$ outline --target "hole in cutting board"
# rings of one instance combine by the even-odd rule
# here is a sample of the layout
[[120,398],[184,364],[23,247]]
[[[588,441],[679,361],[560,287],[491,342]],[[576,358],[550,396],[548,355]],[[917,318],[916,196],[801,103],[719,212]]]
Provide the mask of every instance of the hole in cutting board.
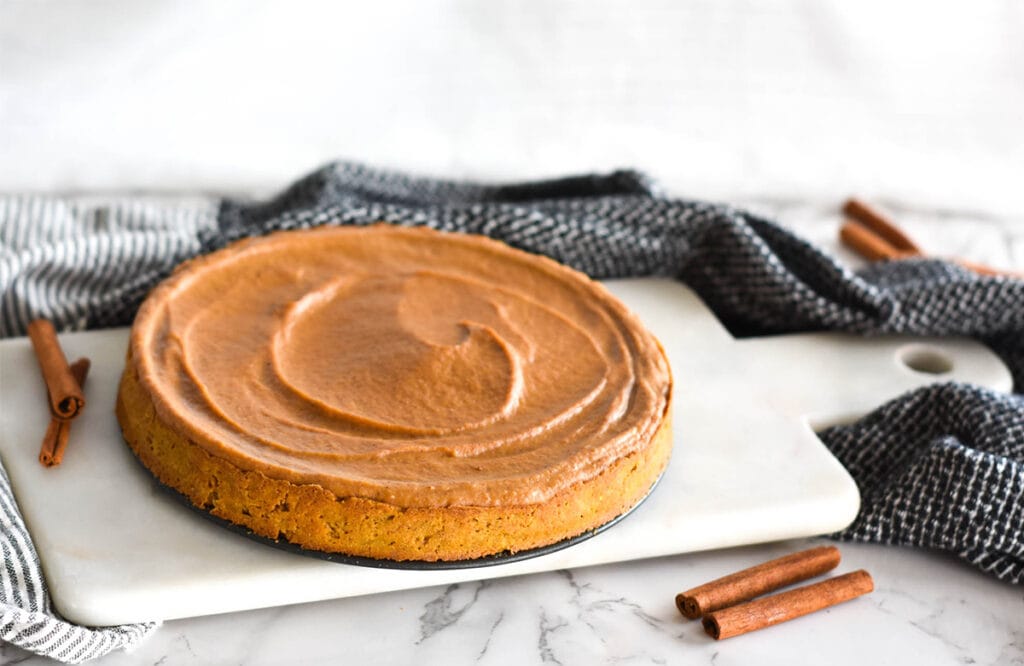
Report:
[[935,348],[923,345],[911,345],[901,349],[898,353],[898,360],[912,370],[920,373],[936,375],[950,373],[953,369],[953,363],[949,356]]

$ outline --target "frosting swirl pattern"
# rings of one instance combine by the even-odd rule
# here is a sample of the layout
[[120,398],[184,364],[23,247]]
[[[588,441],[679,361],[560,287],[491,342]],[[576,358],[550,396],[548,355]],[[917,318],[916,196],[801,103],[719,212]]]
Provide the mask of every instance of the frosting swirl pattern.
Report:
[[602,286],[551,260],[525,253],[484,237],[379,225],[281,233],[241,243],[188,263],[156,289],[140,311],[132,333],[131,352],[159,416],[210,453],[245,469],[292,482],[317,484],[340,496],[363,497],[405,506],[495,506],[541,502],[574,483],[588,479],[654,436],[668,405],[671,380],[667,362],[655,338]]

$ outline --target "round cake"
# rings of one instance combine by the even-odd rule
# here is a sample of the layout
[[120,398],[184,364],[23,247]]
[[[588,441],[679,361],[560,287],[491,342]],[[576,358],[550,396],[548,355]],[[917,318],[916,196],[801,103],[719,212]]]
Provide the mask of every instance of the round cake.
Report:
[[656,338],[603,286],[552,260],[515,249],[486,237],[380,224],[283,232],[239,242],[184,264],[148,296],[134,322],[116,409],[125,439],[141,461],[161,482],[180,492],[197,507],[264,537],[316,551],[387,560],[454,561],[537,548],[575,537],[615,519],[643,499],[666,466],[671,448],[669,413],[672,383],[668,362]]

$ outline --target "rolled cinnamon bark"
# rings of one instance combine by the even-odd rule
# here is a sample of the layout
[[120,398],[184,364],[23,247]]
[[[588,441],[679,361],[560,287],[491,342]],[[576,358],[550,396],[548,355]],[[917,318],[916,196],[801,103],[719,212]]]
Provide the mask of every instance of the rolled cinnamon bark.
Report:
[[726,576],[676,595],[676,606],[686,618],[696,619],[710,612],[745,601],[788,585],[805,580],[828,571],[838,566],[841,557],[838,549],[833,546],[824,546],[797,552]]
[[964,267],[981,275],[997,277],[1008,277],[1020,279],[1024,279],[1024,272],[1020,271],[998,269],[985,265],[962,259],[952,260]]
[[61,419],[70,419],[75,417],[85,404],[84,396],[79,385],[72,376],[69,365],[60,346],[52,323],[44,319],[38,319],[31,322],[28,327],[28,333],[46,385],[52,414]]
[[[57,466],[61,463],[67,446],[71,424],[70,420],[62,419],[52,416],[40,449],[39,459],[40,463],[47,467]],[[88,358],[81,358],[71,364],[70,371],[79,387],[83,386],[90,367],[90,362]]]
[[896,250],[905,255],[922,255],[922,251],[891,219],[859,199],[851,198],[844,203],[842,211],[846,216],[860,223],[882,238]]
[[712,637],[718,640],[739,635],[784,622],[852,599],[872,591],[874,586],[871,576],[863,569],[834,578],[716,611],[705,616],[702,621],[705,631]]
[[[860,200],[851,197],[842,207],[842,211],[848,219],[840,228],[840,241],[865,258],[871,261],[901,259],[926,256],[917,244],[912,241],[893,221],[882,213]],[[981,275],[1009,277],[1020,279],[1024,278],[1024,272],[999,269],[958,258],[950,258],[949,260]]]
[[841,242],[855,251],[862,256],[870,261],[901,259],[918,255],[911,252],[898,249],[883,238],[875,234],[867,228],[855,222],[845,222],[840,229],[840,238]]

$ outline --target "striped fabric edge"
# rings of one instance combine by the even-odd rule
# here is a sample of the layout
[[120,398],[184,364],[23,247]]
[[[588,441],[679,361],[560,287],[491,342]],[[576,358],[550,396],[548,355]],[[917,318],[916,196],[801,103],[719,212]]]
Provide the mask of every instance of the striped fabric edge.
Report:
[[31,612],[6,604],[0,604],[0,640],[17,646],[22,649],[66,663],[77,664],[103,656],[112,651],[121,649],[130,650],[139,644],[158,628],[159,623],[150,623],[104,628],[87,628],[75,625],[43,613]]
[[54,195],[0,195],[0,337],[24,335],[28,322],[37,317],[49,318],[59,331],[84,330],[90,323],[89,316],[104,305],[130,297],[132,284],[151,284],[179,263],[199,252],[199,235],[216,227],[219,198],[174,198],[106,199],[86,196],[65,198]]

